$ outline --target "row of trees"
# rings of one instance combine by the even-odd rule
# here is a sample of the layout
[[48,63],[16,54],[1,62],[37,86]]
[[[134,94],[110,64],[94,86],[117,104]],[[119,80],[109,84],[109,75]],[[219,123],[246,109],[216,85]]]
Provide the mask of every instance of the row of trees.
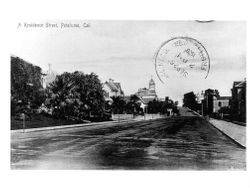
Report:
[[105,118],[106,113],[105,108],[104,92],[102,88],[102,85],[97,75],[93,73],[89,74],[85,74],[77,71],[73,73],[66,72],[56,77],[55,81],[50,84],[45,90],[42,86],[42,80],[43,76],[41,68],[28,63],[25,61],[17,57],[11,57],[11,115],[13,116],[20,115],[20,113],[24,113],[30,117],[34,114],[40,111],[51,114],[55,118],[71,119],[73,117],[79,119],[86,119],[93,117]]
[[[118,114],[125,113],[140,114],[144,113],[144,111],[141,107],[141,102],[138,96],[134,95],[131,95],[129,100],[127,100],[123,97],[120,96],[116,97],[112,97],[113,102],[111,106],[109,107],[111,108],[113,113]],[[147,113],[159,113],[164,114],[168,113],[168,109],[172,109],[174,113],[178,113],[177,104],[170,100],[160,101],[156,99],[153,99],[155,100],[149,102],[147,107],[146,110]]]
[[[17,57],[11,57],[11,115],[14,116],[24,112],[27,115],[32,116],[32,114],[44,112],[44,113],[49,114],[56,118],[80,120],[96,118],[107,119],[112,113],[117,114],[125,113],[134,114],[142,114],[143,112],[140,99],[135,95],[131,95],[130,98],[125,100],[123,97],[112,97],[113,103],[105,102],[104,96],[105,92],[102,87],[102,85],[97,75],[93,73],[87,74],[78,71],[71,73],[66,72],[60,75],[57,75],[55,80],[48,86],[44,89],[42,86],[42,81],[43,75],[40,67],[32,65]],[[154,100],[148,104],[147,113],[166,113],[168,108],[175,108],[174,104],[167,101],[163,102]]]
[[130,114],[139,114],[143,113],[143,109],[141,107],[141,102],[140,104],[138,96],[134,95],[131,95],[129,99],[125,100],[125,98],[121,96],[115,96],[111,97],[113,102],[108,107],[112,113],[117,114],[127,113]]
[[179,113],[177,107],[178,103],[176,101],[175,103],[171,100],[165,99],[165,101],[159,101],[155,99],[155,100],[149,102],[148,105],[148,113],[159,113],[164,114],[168,113],[168,110],[171,109],[172,109],[173,113],[179,114],[177,113]]

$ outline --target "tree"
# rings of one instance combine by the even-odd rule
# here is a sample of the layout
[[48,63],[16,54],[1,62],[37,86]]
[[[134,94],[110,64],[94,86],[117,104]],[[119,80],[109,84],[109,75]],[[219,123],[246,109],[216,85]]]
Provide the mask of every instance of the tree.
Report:
[[180,115],[178,107],[175,105],[173,108],[173,113],[176,115]]
[[126,103],[124,99],[122,98],[124,97],[119,96],[115,97],[114,95],[113,97],[111,97],[113,101],[112,106],[111,104],[112,112],[115,114],[120,114],[124,112],[126,107]]
[[88,119],[91,117],[95,117],[99,118],[103,116],[105,107],[104,94],[100,80],[99,81],[98,76],[93,73],[89,74],[85,74],[81,72],[77,71],[73,73],[66,72],[56,77],[55,81],[50,84],[47,89],[47,95],[46,106],[52,109],[52,115],[56,117],[67,119],[71,119],[72,117],[75,119]]
[[178,101],[175,101],[174,104],[176,106],[178,106]]
[[140,106],[141,106],[140,100],[138,96],[136,95],[131,95],[130,98],[129,102],[126,104],[126,107],[127,113],[131,113],[135,115],[135,114],[139,114],[142,110]]
[[168,109],[172,109],[173,111],[174,106],[175,108],[173,101],[167,98],[167,100],[166,98],[164,102],[160,102],[162,103],[161,108],[161,113],[164,114],[168,113]]
[[148,113],[158,113],[162,111],[163,102],[159,102],[158,100],[154,99],[154,100],[149,102],[148,105]]
[[226,106],[222,107],[217,111],[220,113],[227,114],[231,114],[231,110],[230,107],[224,107]]
[[198,101],[197,103],[196,97],[194,93],[195,92],[190,92],[185,94],[184,93],[183,106],[186,107],[187,107],[191,109],[196,111],[198,106]]
[[167,97],[166,96],[165,101],[159,101],[155,99],[154,100],[149,102],[148,105],[148,113],[159,113],[164,114],[168,113],[168,109],[171,109],[177,113],[178,112],[177,107],[177,105],[171,100]]
[[29,114],[34,113],[37,108],[41,106],[45,99],[45,95],[44,90],[42,87],[42,75],[41,68],[37,66],[35,66],[23,60],[18,57],[11,57],[11,115],[15,115],[17,113],[24,113]]

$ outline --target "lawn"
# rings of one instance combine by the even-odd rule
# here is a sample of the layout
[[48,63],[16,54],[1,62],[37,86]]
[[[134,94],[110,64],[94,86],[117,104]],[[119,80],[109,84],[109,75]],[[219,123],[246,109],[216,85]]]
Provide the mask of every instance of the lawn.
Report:
[[[60,119],[56,119],[49,116],[41,115],[33,115],[31,118],[25,121],[25,128],[34,128],[45,127],[56,126],[63,125],[78,124],[83,123],[85,122],[79,121],[66,120]],[[22,129],[23,127],[23,121],[20,119],[15,119],[15,117],[11,117],[11,130]]]

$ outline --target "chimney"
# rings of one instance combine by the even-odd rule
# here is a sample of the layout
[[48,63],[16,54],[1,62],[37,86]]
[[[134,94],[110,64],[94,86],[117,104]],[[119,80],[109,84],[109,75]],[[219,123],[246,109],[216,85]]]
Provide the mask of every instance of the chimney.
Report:
[[48,67],[49,67],[48,74],[51,74],[51,64],[49,62]]

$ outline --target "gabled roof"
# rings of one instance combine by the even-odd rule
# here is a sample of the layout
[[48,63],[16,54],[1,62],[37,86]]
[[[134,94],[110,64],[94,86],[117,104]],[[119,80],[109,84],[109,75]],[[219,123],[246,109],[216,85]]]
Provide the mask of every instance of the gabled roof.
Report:
[[233,87],[240,88],[244,87],[244,86],[246,83],[245,79],[244,81],[236,81],[233,83]]
[[113,82],[106,82],[108,81],[104,82],[108,85],[111,90],[112,91],[117,92],[118,91],[117,86],[112,83]]
[[219,97],[219,91],[216,89],[212,89],[208,88],[210,89],[205,90],[205,95],[207,95],[207,94]]
[[110,91],[117,92],[120,90],[122,95],[123,93],[124,95],[124,93],[121,88],[121,84],[118,82],[114,82],[114,81],[110,79],[110,80],[105,82],[106,85],[107,83],[107,86],[112,90]]
[[122,91],[121,84],[118,82],[113,82],[117,89],[117,90],[120,89],[122,95],[123,93],[124,95],[123,89]]
[[240,81],[236,81],[233,83],[233,87],[237,87],[241,82]]
[[117,82],[113,82],[113,83],[116,87],[117,88],[121,88],[121,87],[120,83]]

